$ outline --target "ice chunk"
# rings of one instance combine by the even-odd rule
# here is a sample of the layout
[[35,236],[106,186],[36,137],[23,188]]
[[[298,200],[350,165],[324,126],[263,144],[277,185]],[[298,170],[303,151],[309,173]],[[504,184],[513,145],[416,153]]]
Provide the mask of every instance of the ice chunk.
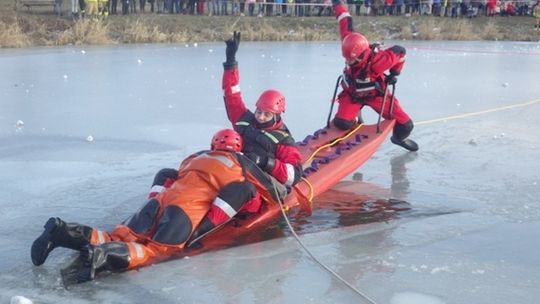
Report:
[[33,304],[33,302],[29,299],[25,297],[21,296],[13,296],[10,301],[10,304]]
[[390,303],[393,304],[444,304],[445,302],[435,297],[423,294],[412,292],[404,292],[396,294],[391,298]]
[[87,142],[93,142],[94,140],[93,136],[92,135],[88,135],[86,139]]

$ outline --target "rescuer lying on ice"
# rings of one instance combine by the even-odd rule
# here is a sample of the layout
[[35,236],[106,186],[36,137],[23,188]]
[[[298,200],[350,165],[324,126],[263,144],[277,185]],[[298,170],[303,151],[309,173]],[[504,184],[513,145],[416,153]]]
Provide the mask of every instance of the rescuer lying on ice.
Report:
[[[353,127],[359,122],[359,113],[364,105],[368,105],[378,113],[382,112],[382,116],[386,119],[392,118],[396,120],[391,139],[392,143],[399,145],[411,151],[417,151],[419,148],[417,143],[408,138],[414,126],[411,119],[401,106],[397,98],[388,92],[387,87],[395,84],[404,65],[406,52],[405,48],[397,45],[385,49],[376,44],[369,44],[368,40],[361,34],[353,31],[352,18],[345,3],[340,0],[332,0],[334,12],[338,22],[342,44],[342,54],[346,61],[346,65],[341,83],[342,90],[338,96],[338,110],[333,121],[334,125],[340,129],[347,130]],[[388,76],[383,73],[389,71]]]
[[239,152],[242,148],[242,137],[231,128],[220,131],[213,136],[210,151],[202,151],[186,158],[180,166],[177,177],[169,188],[150,199],[142,208],[112,231],[107,232],[83,225],[65,222],[59,218],[50,218],[44,226],[45,230],[32,244],[31,255],[33,264],[38,266],[43,264],[52,250],[57,247],[69,248],[80,251],[77,279],[78,283],[93,280],[96,274],[103,271],[122,271],[136,268],[167,259],[180,252],[187,246],[225,223],[241,210],[257,211],[262,201],[276,201],[278,193],[273,188],[273,181],[249,159]]

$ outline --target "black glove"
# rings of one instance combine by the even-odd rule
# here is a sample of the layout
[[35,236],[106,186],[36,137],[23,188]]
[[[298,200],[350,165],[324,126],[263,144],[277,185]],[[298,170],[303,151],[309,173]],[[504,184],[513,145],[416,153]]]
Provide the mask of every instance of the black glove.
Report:
[[397,82],[397,77],[398,75],[391,73],[385,76],[385,81],[387,85],[395,85]]
[[226,64],[232,64],[236,63],[235,55],[238,49],[240,42],[240,32],[238,32],[234,31],[233,36],[232,38],[225,41],[226,45]]
[[275,160],[273,158],[266,156],[259,155],[255,153],[251,152],[250,152],[245,155],[245,156],[252,160],[258,167],[269,173],[273,170],[275,164]]

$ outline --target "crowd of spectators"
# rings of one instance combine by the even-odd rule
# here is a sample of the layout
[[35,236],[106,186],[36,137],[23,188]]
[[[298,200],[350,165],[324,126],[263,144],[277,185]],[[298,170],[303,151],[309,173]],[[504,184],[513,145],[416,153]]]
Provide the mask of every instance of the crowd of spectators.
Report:
[[[81,14],[94,15],[122,14],[124,15],[142,13],[203,15],[214,16],[297,16],[301,17],[318,16],[332,16],[331,7],[331,0],[71,0],[71,12],[75,17]],[[523,16],[532,15],[532,8],[539,0],[346,0],[351,14],[358,16],[372,16],[429,15],[454,18],[461,17],[467,17],[471,18],[479,15],[488,16]],[[87,11],[92,6],[92,12]],[[97,11],[93,7],[97,7]]]

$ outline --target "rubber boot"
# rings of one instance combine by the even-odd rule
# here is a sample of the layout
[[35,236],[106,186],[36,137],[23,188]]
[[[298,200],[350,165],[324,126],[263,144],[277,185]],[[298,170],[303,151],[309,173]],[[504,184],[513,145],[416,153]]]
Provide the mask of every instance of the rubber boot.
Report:
[[407,138],[403,140],[399,141],[393,136],[391,138],[391,142],[404,148],[408,150],[413,152],[418,150],[419,148],[418,144],[414,141],[410,139]]
[[419,148],[418,144],[414,141],[407,138],[410,134],[414,127],[412,120],[410,120],[403,124],[396,124],[393,130],[393,134],[391,138],[391,142],[404,148],[410,151],[417,151]]
[[89,244],[93,228],[90,227],[76,224],[69,224],[58,218],[50,218],[44,226],[44,231],[33,243],[31,249],[31,258],[34,265],[39,266],[43,264],[52,250],[57,247],[63,247],[76,250],[80,250],[85,246]]
[[128,268],[130,261],[129,249],[126,243],[120,242],[108,242],[110,243],[105,243],[98,246],[88,245],[84,247],[81,251],[79,258],[81,265],[78,276],[78,283],[89,281],[94,279],[96,274],[105,271],[120,271],[125,270]]
[[[189,239],[186,243],[188,248],[189,247],[196,247],[197,245],[196,243],[206,235],[212,231],[216,228],[216,225],[210,221],[206,216],[201,222],[199,226],[194,230]],[[228,222],[227,220],[225,223]]]

